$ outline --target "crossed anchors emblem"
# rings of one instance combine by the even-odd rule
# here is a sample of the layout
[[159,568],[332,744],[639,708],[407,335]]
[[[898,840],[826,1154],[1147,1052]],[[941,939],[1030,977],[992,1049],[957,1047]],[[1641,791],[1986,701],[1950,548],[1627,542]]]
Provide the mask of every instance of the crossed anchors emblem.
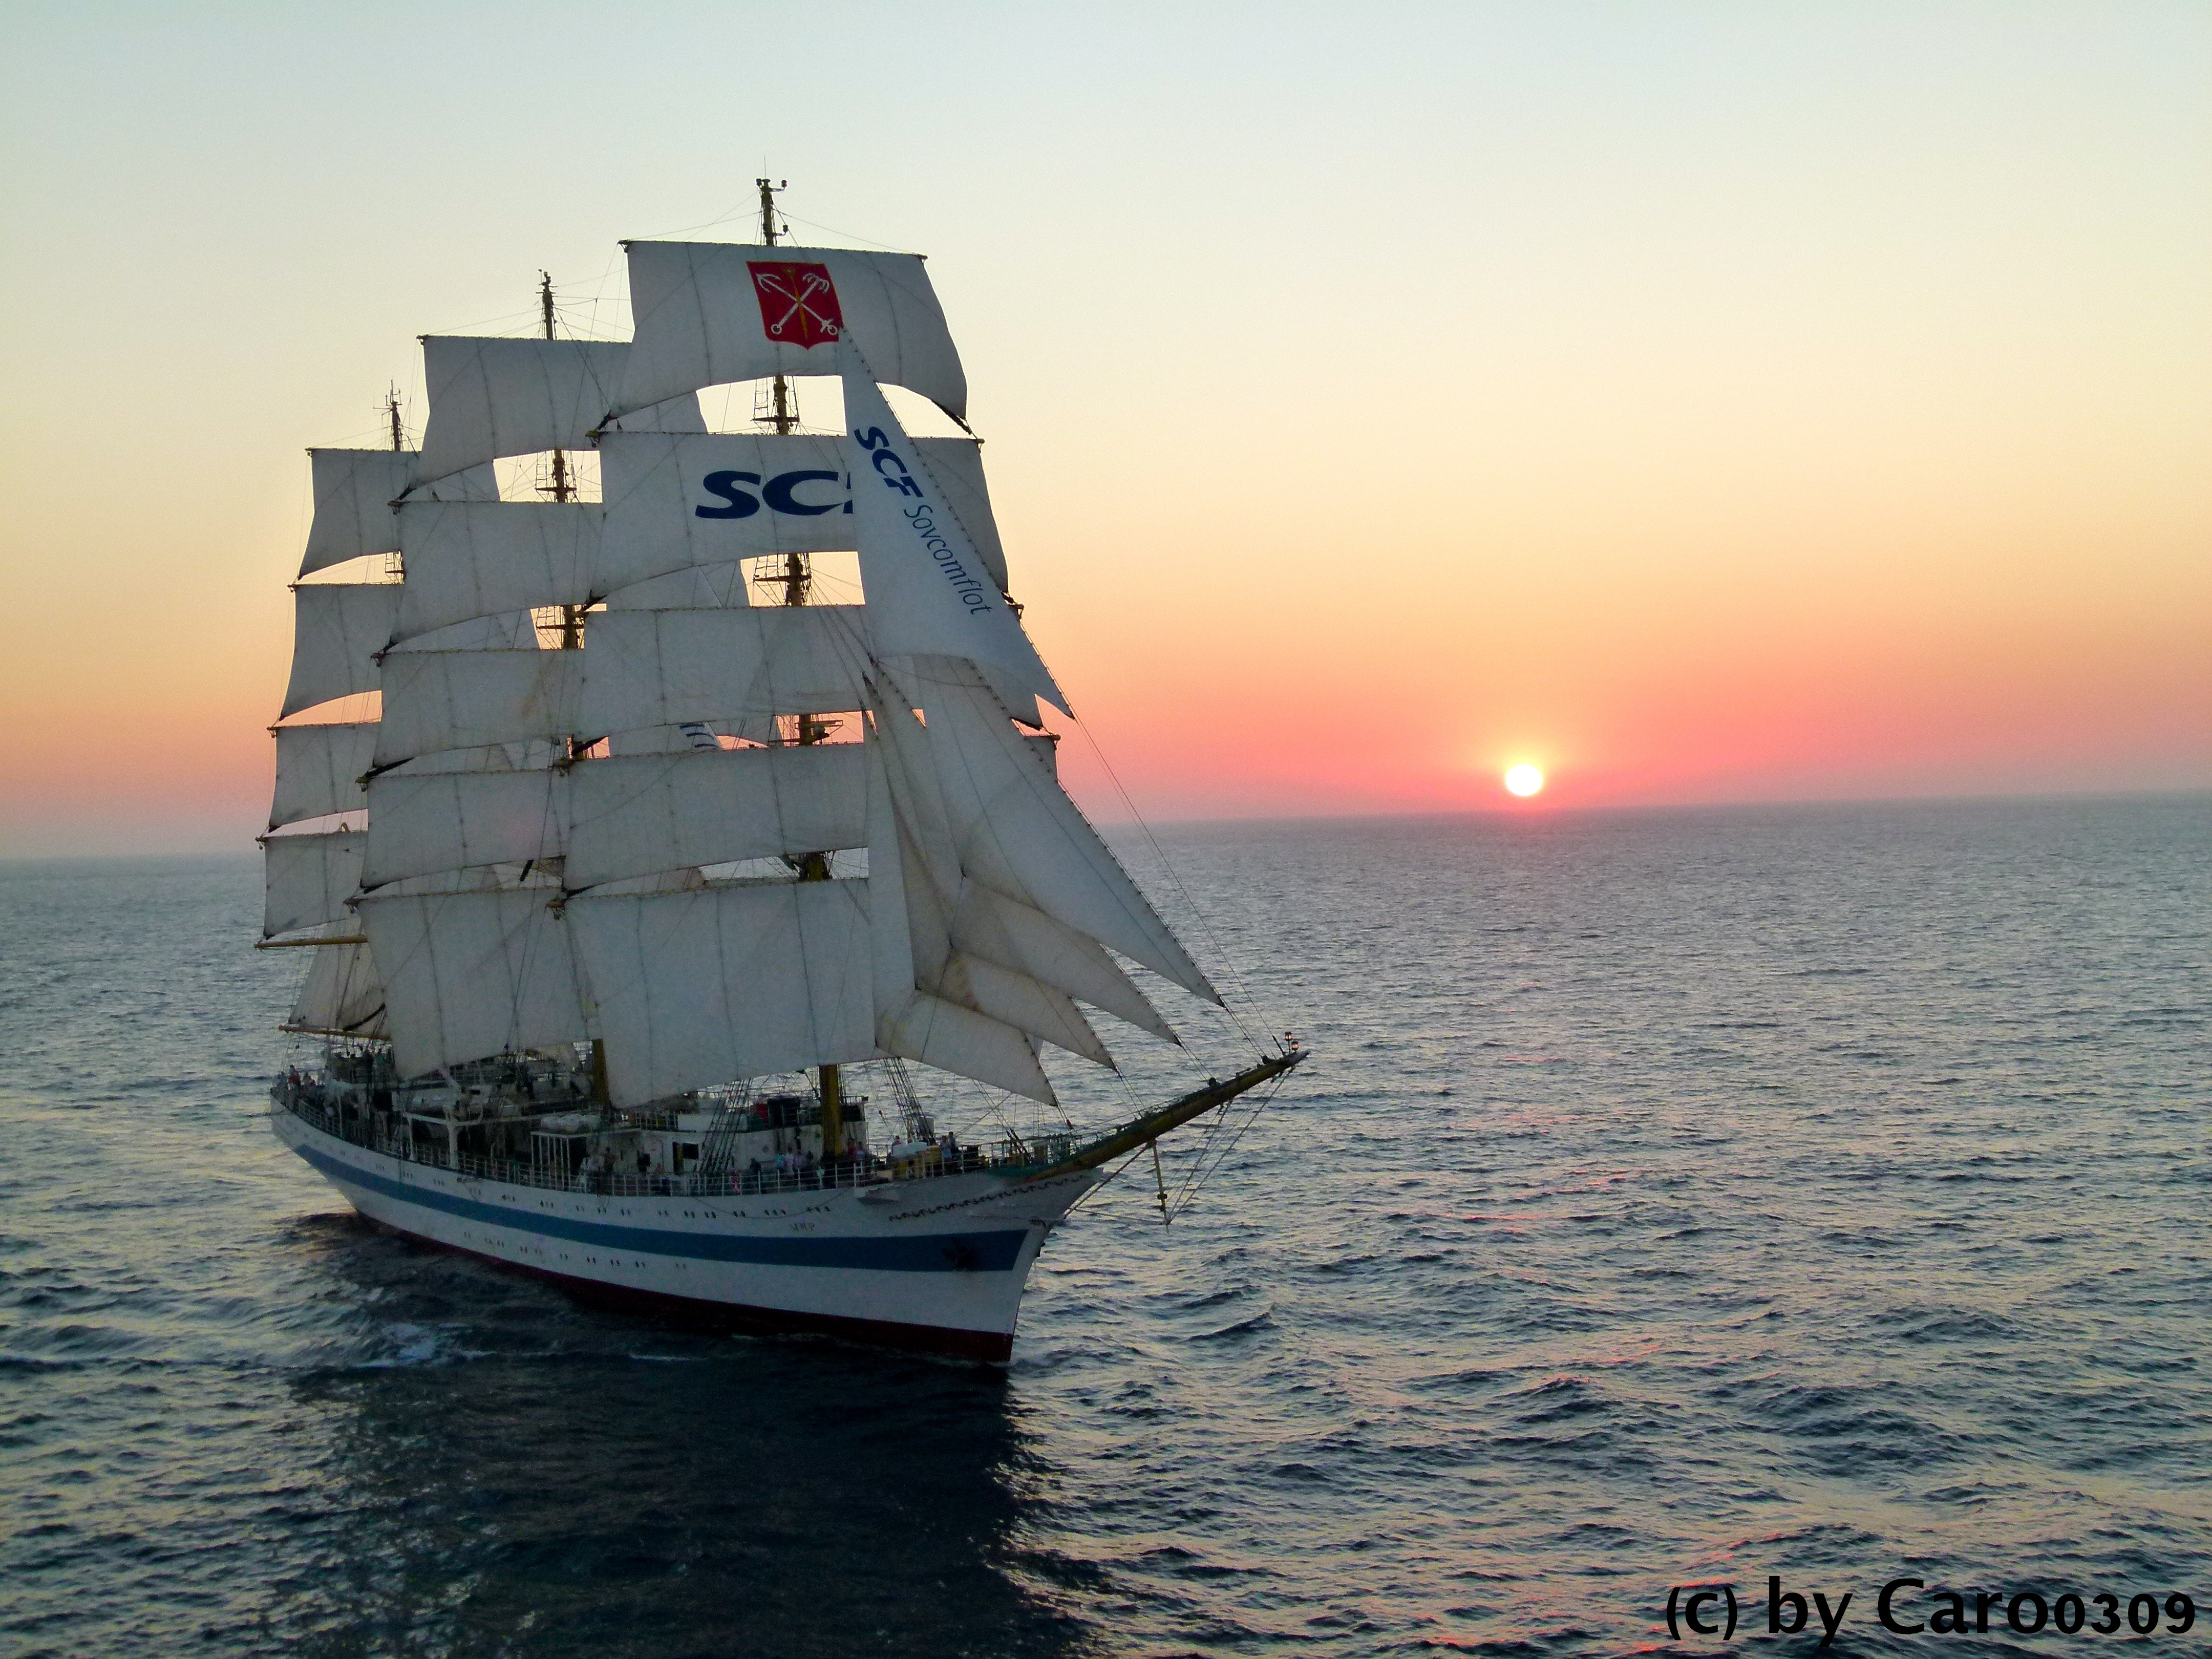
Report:
[[841,307],[827,267],[817,263],[747,262],[760,306],[764,333],[770,341],[806,348],[840,337],[843,325]]

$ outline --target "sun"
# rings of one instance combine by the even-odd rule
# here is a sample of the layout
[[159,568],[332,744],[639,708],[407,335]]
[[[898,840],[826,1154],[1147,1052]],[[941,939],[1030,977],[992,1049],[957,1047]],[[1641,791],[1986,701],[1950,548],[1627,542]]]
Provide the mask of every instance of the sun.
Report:
[[1504,782],[1507,790],[1517,797],[1532,797],[1544,787],[1545,777],[1540,769],[1531,763],[1522,763],[1511,767],[1504,773]]

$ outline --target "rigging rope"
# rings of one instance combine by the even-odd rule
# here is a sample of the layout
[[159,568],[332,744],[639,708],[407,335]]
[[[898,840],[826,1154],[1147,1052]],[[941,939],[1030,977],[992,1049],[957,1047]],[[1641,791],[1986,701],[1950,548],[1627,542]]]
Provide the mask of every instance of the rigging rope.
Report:
[[1187,1210],[1207,1181],[1221,1170],[1243,1138],[1274,1097],[1282,1082],[1280,1074],[1254,1101],[1249,1111],[1231,1128],[1232,1115],[1224,1109],[1217,1118],[1201,1143],[1189,1170],[1168,1204],[1164,1206],[1165,1221],[1170,1222]]
[[[1224,965],[1237,998],[1252,1007],[1255,1016],[1265,1012],[1249,991],[1233,957],[1227,951],[1208,919],[1171,863],[1087,723],[1077,720],[1076,725],[1158,861],[1198,924],[1215,957]],[[1225,997],[1221,1006],[1254,1050],[1264,1055],[1268,1050]]]

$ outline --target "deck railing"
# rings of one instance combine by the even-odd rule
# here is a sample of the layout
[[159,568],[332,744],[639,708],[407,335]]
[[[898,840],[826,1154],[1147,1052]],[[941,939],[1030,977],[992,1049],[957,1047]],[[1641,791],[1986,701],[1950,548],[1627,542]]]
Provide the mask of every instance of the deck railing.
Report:
[[376,1116],[362,1110],[349,1122],[342,1112],[280,1085],[274,1096],[279,1106],[312,1127],[365,1150],[454,1173],[465,1178],[555,1190],[621,1197],[727,1197],[836,1189],[988,1170],[1009,1170],[1036,1166],[1037,1155],[1017,1143],[997,1148],[963,1146],[931,1157],[894,1162],[866,1153],[810,1169],[766,1169],[718,1174],[647,1174],[608,1170],[577,1172],[544,1164],[474,1156],[415,1139],[410,1129],[378,1134]]

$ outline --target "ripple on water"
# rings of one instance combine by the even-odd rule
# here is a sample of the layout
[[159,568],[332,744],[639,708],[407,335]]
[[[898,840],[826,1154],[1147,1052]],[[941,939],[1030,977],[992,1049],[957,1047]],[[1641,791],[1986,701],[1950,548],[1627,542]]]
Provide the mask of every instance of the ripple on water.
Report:
[[[2203,1585],[2212,1555],[2201,1472],[2212,1465],[2203,1035],[2211,1023],[2212,868],[2202,801],[1902,807],[1188,828],[1165,837],[1244,975],[1319,1058],[1170,1229],[1133,1175],[1085,1207],[1045,1253],[1013,1363],[1002,1375],[803,1340],[748,1342],[626,1322],[361,1227],[270,1139],[258,1114],[291,966],[209,942],[252,938],[258,902],[250,861],[0,867],[0,1012],[11,1039],[0,1125],[0,1647],[71,1657],[167,1652],[580,1656],[848,1650],[922,1655],[1432,1651],[1540,1656],[1666,1651],[1665,1587],[1698,1578],[1858,1589],[1907,1570],[1987,1584]],[[1188,1014],[1201,1070],[1226,1057]],[[1073,1109],[1112,1109],[1071,1076]]]

